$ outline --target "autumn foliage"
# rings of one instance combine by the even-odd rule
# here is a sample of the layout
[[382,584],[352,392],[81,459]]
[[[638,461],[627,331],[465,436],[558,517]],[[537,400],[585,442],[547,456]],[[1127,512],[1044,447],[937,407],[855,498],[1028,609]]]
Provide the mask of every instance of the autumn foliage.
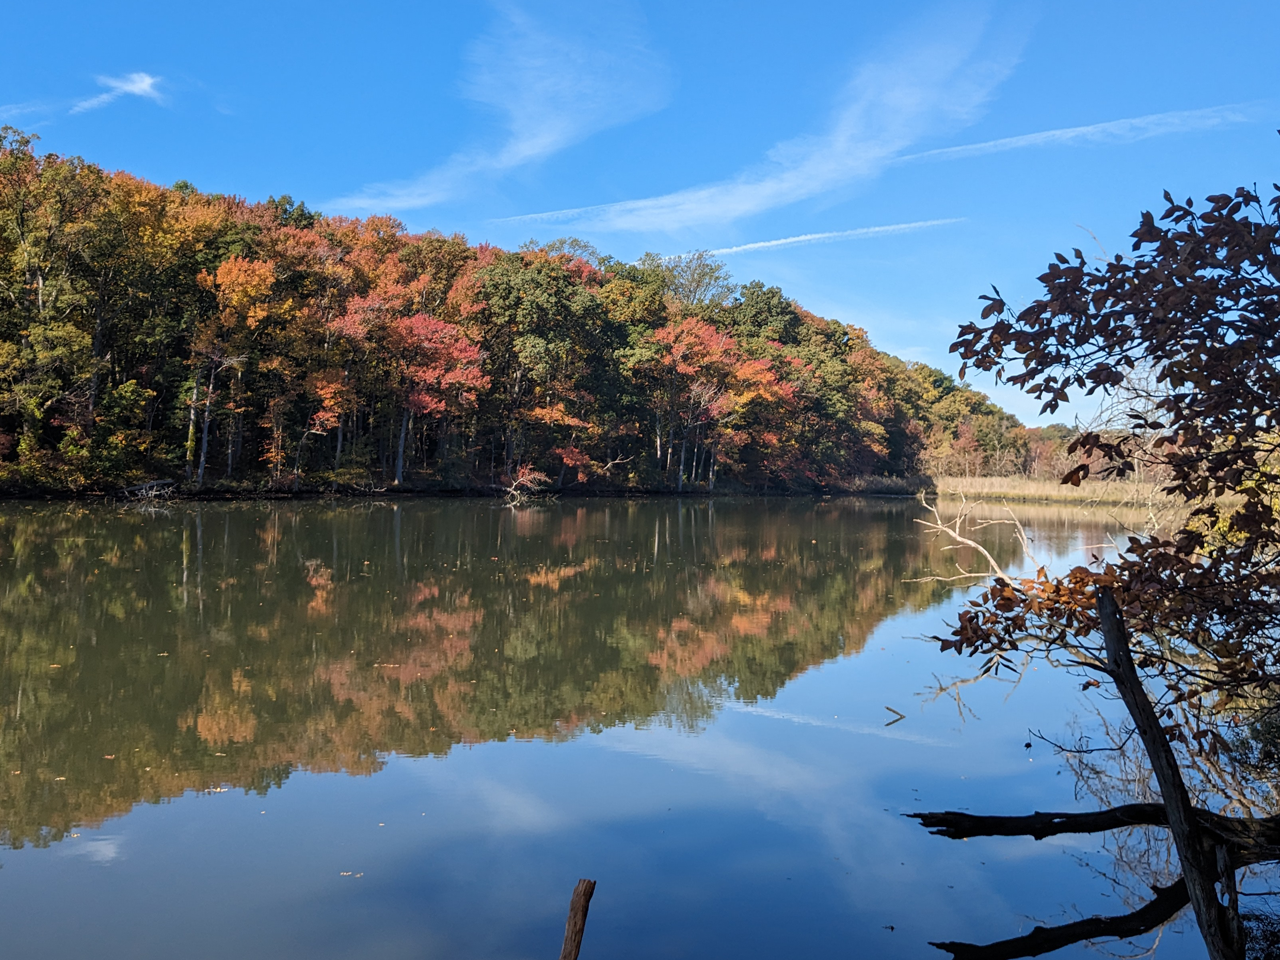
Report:
[[759,282],[737,287],[707,254],[623,264],[573,240],[509,251],[433,232],[413,235],[392,217],[326,218],[285,197],[261,203],[199,192],[184,181],[166,188],[74,158],[37,154],[31,138],[6,127],[0,142],[0,489],[101,492],[154,480],[232,491],[348,489],[497,490],[535,472],[560,490],[839,490],[866,474],[1021,472],[1033,462],[1030,435],[986,398],[927,366],[908,364],[873,349],[863,330],[813,315]]

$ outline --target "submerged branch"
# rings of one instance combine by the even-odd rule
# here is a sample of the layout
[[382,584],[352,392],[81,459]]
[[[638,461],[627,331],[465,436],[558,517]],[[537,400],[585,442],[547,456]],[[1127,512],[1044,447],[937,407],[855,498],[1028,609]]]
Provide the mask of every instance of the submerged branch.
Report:
[[936,942],[931,945],[950,953],[955,960],[1012,960],[1044,954],[1075,943],[1103,938],[1127,939],[1145,934],[1167,922],[1190,902],[1184,879],[1180,879],[1168,887],[1155,887],[1155,898],[1134,913],[1118,916],[1089,918],[1053,927],[1037,927],[1027,935],[984,945],[978,945],[960,942]]
[[[963,839],[982,836],[1030,836],[1037,840],[1056,835],[1094,833],[1140,826],[1168,827],[1168,816],[1164,803],[1132,803],[1104,810],[1073,813],[1041,812],[1020,816],[1000,816],[978,815],[955,811],[909,813],[903,815],[917,820],[934,834],[952,839]],[[1229,851],[1231,864],[1237,869],[1248,865],[1280,860],[1280,816],[1257,818],[1229,817],[1200,808],[1193,808],[1196,827]]]
[[1037,812],[1022,816],[985,816],[952,811],[911,813],[903,815],[918,820],[934,834],[953,839],[963,839],[980,836],[1030,836],[1038,840],[1051,836],[1076,833],[1093,833],[1136,826],[1167,826],[1167,816],[1163,803],[1134,803],[1105,810],[1080,813]]

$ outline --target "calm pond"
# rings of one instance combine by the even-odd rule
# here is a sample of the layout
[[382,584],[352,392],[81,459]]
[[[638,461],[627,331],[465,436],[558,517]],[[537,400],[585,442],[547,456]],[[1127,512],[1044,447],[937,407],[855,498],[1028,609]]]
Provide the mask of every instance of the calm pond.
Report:
[[[37,504],[0,505],[0,925],[4,956],[55,958],[551,958],[558,955],[569,897],[578,877],[596,879],[582,958],[944,957],[928,940],[991,941],[1095,912],[1126,912],[1106,874],[1113,860],[1095,838],[943,840],[900,814],[941,808],[1003,813],[1095,808],[1068,766],[1028,730],[1063,739],[1110,705],[1080,692],[1080,679],[1042,666],[1014,686],[990,680],[962,688],[965,707],[928,691],[977,667],[920,639],[943,630],[966,596],[960,585],[912,580],[955,573],[957,555],[922,533],[912,500],[565,501],[516,511],[485,502],[176,504],[160,510]],[[1098,551],[1118,525],[1100,513],[1045,509],[1021,511],[1041,560],[1062,568]],[[1164,931],[1159,957],[1203,956],[1192,923]],[[1006,526],[981,533],[1000,561],[1018,563],[1018,547]],[[1097,955],[1079,946],[1056,956]]]

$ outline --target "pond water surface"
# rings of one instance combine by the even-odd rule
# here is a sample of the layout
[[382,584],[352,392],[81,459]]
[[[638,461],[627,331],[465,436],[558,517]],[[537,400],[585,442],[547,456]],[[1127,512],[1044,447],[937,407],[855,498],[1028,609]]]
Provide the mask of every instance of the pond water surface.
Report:
[[[0,505],[0,944],[4,956],[62,958],[551,958],[558,955],[569,896],[579,876],[596,879],[582,958],[943,957],[928,940],[992,941],[1092,912],[1125,913],[1103,875],[1108,861],[1090,838],[942,840],[900,814],[954,808],[996,813],[1089,808],[1070,773],[1028,729],[1058,734],[1091,708],[1076,678],[1041,667],[1013,686],[987,681],[963,688],[965,708],[927,689],[975,668],[920,638],[942,631],[966,596],[958,583],[912,582],[971,562],[923,533],[911,500],[567,501],[515,511],[484,502],[177,504],[152,512],[104,506]],[[1115,522],[1070,511],[1024,512],[1041,559],[1065,566],[1098,551]],[[1192,927],[1165,931],[1159,957],[1202,956]],[[980,535],[1001,562],[1019,562],[1009,529],[991,526]]]

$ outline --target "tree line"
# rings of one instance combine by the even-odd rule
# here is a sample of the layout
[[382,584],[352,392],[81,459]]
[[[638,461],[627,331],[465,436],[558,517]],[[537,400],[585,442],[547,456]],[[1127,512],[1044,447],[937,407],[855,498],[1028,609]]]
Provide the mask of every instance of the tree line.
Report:
[[569,490],[840,490],[871,474],[1034,472],[1064,447],[1067,430],[1029,431],[980,393],[927,365],[906,362],[875,349],[862,329],[813,315],[772,286],[734,283],[723,265],[705,253],[624,263],[572,238],[509,251],[436,232],[410,233],[393,217],[326,217],[285,196],[261,202],[202,192],[182,180],[168,188],[76,158],[36,152],[36,138],[7,127],[0,134],[0,489],[99,492],[156,480],[230,491],[404,488],[470,490],[525,482]]

